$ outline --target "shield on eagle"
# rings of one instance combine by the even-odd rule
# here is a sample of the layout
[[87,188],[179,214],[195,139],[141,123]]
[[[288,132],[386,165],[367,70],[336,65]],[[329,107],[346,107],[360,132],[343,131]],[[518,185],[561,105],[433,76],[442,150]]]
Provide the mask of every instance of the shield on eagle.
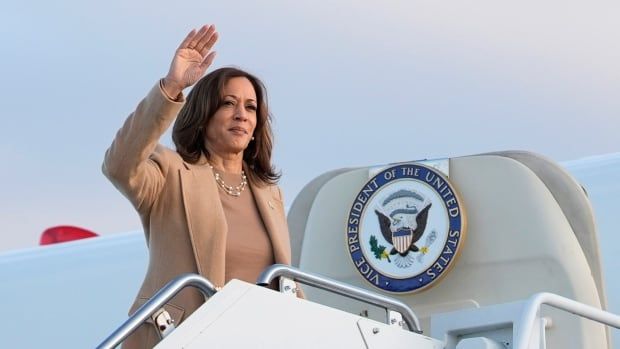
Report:
[[402,254],[406,253],[409,249],[412,243],[413,237],[413,230],[406,228],[402,228],[392,233],[392,239],[393,245],[396,250],[397,251]]
[[[409,251],[418,252],[419,248],[415,244],[421,237],[425,231],[427,222],[429,210],[433,204],[429,203],[415,216],[415,229],[413,229],[409,226],[401,226],[395,229],[397,231],[392,231],[392,219],[378,210],[374,210],[378,218],[381,231],[386,241],[393,245],[393,249],[390,251],[390,255],[399,254],[403,257],[407,255]],[[408,211],[410,210],[398,209],[391,213],[399,211]]]

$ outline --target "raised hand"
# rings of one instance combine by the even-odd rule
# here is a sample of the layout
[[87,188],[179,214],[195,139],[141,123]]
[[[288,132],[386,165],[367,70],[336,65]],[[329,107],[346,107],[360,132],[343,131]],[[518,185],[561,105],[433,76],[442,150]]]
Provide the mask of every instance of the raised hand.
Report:
[[164,79],[163,84],[167,94],[172,97],[177,96],[184,89],[196,83],[204,74],[206,70],[211,64],[215,56],[215,51],[211,51],[211,49],[219,37],[214,25],[203,25],[198,32],[194,29],[189,33],[177,49],[173,59],[168,73]]

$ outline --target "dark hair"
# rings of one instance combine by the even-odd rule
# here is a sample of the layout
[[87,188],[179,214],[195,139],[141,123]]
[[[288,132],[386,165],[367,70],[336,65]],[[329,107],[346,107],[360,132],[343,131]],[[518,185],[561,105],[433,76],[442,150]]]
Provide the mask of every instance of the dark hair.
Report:
[[271,116],[268,109],[266,94],[266,90],[262,82],[256,77],[240,69],[232,67],[226,67],[212,71],[197,82],[187,97],[186,103],[180,111],[173,127],[172,138],[177,151],[186,162],[194,164],[199,161],[203,152],[209,160],[210,156],[204,144],[208,122],[222,104],[221,94],[225,85],[231,78],[244,77],[250,81],[255,91],[257,98],[257,121],[254,133],[254,139],[243,152],[243,159],[249,167],[247,175],[250,180],[257,184],[276,184],[282,174],[275,171],[271,161],[273,142],[273,136],[271,126]]

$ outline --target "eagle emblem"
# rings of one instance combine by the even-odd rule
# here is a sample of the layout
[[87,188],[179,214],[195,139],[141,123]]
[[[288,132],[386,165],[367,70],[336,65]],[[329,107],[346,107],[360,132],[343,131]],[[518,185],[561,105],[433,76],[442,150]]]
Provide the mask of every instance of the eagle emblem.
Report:
[[436,168],[418,163],[406,163],[384,168],[374,174],[358,192],[353,201],[347,219],[346,237],[347,249],[351,257],[353,265],[364,279],[377,288],[390,292],[416,292],[425,289],[446,275],[461,248],[466,226],[462,207],[456,190],[449,181],[447,172],[442,172],[438,168],[449,170],[448,161],[438,160]]
[[[403,219],[392,219],[376,209],[375,212],[378,218],[381,232],[386,241],[393,245],[392,250],[388,254],[393,255],[398,254],[404,258],[410,251],[416,252],[420,251],[419,247],[415,244],[422,236],[426,227],[428,217],[428,213],[432,205],[430,202],[419,212],[415,218],[416,227],[407,226],[407,222],[402,223]],[[396,217],[400,212],[395,212],[391,214]]]

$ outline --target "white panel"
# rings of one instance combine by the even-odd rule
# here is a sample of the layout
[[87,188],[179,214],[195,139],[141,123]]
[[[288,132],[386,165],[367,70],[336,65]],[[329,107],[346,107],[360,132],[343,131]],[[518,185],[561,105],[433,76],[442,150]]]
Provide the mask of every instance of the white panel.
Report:
[[358,325],[368,349],[386,348],[393,349],[439,349],[443,348],[443,343],[428,337],[412,335],[411,332],[404,331],[396,327],[391,326],[385,327],[379,327],[375,321],[367,319],[359,319]]
[[[281,294],[275,291],[236,280],[232,280],[219,292],[201,307],[158,345],[156,349],[199,348],[314,348],[323,346],[341,349],[350,348],[365,348],[366,346],[358,327],[358,321],[363,320],[366,324],[383,332],[382,338],[388,343],[439,343],[421,335],[330,308],[319,304]],[[421,347],[421,349],[434,349],[438,346]],[[378,346],[384,348],[394,348],[391,346]]]
[[506,349],[501,344],[495,341],[488,338],[480,337],[474,338],[468,338],[461,341],[459,343],[456,347],[456,349]]

